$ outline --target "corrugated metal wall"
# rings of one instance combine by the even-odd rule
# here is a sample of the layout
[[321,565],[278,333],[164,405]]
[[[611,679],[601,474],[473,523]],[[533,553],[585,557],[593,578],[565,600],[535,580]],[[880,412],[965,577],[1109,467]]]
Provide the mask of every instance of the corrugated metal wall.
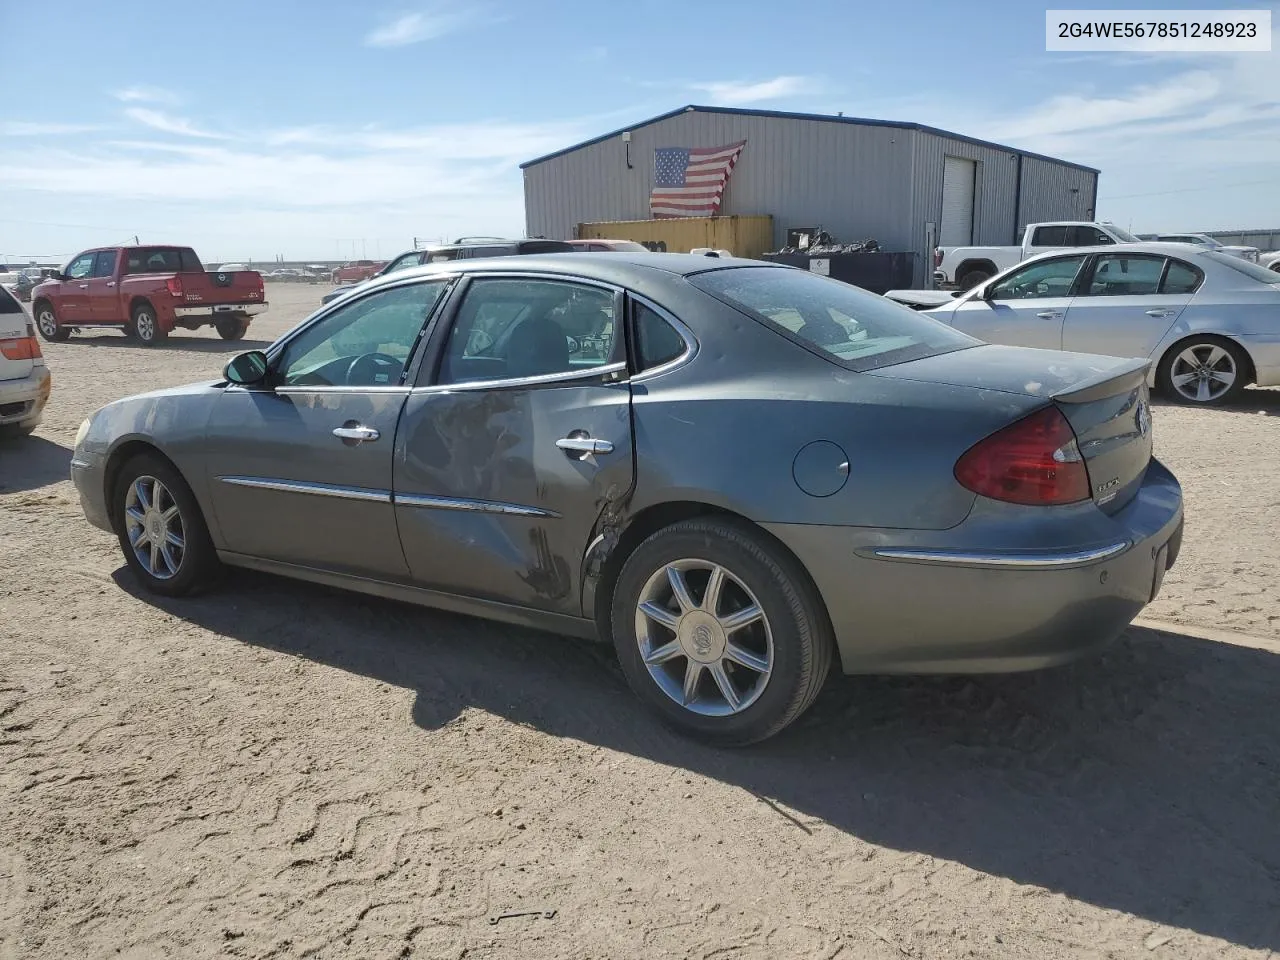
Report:
[[1021,225],[1039,219],[1085,218],[1093,197],[1093,173],[1025,156],[1022,197],[1015,224],[1018,154],[1010,149],[980,145],[914,129],[784,117],[690,111],[632,130],[629,170],[625,143],[619,135],[524,168],[527,234],[570,240],[578,223],[647,219],[655,148],[670,146],[717,146],[745,139],[747,144],[730,179],[721,209],[724,214],[773,216],[775,249],[784,245],[787,228],[820,226],[844,242],[876,238],[885,250],[916,253],[916,285],[924,285],[932,271],[932,249],[926,223],[940,224],[944,157],[950,155],[978,161],[974,219],[974,244],[1011,244]]
[[1208,235],[1213,237],[1226,245],[1233,245],[1256,246],[1260,251],[1267,252],[1280,249],[1280,229],[1259,229],[1255,230],[1229,231],[1207,231]]
[[1023,180],[1022,197],[1015,239],[1020,241],[1023,230],[1028,223],[1056,220],[1094,220],[1097,213],[1093,208],[1097,175],[1089,171],[1026,156],[1023,163]]
[[604,238],[634,241],[647,244],[661,242],[663,252],[688,252],[697,248],[725,249],[740,257],[755,258],[774,249],[772,217],[766,216],[742,216],[731,215],[712,218],[676,218],[596,222],[579,224],[577,231],[579,239]]

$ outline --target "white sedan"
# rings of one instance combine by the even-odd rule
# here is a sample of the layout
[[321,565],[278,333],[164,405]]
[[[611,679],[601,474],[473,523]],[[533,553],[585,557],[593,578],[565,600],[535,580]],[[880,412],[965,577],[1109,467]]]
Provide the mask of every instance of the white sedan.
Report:
[[[1212,250],[1167,243],[1139,243],[1104,249],[1059,250],[1026,260],[966,292],[922,312],[975,337],[992,343],[1151,359],[1150,382],[1175,401],[1196,404],[1222,404],[1236,397],[1246,385],[1280,386],[1280,276],[1262,266]],[[890,299],[912,301],[906,292],[890,292]]]

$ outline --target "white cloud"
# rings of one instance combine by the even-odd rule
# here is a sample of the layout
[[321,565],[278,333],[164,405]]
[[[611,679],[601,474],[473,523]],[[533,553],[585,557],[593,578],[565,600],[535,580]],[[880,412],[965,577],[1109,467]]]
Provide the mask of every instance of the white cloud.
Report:
[[474,6],[464,6],[453,9],[438,5],[425,10],[401,14],[368,33],[364,39],[364,45],[374,47],[400,47],[439,38],[474,24],[480,19],[481,11]]
[[201,129],[193,125],[188,119],[174,116],[149,108],[136,107],[125,110],[126,116],[140,124],[165,133],[207,139],[230,139],[225,135]]
[[818,86],[812,78],[802,76],[784,75],[772,79],[759,81],[715,81],[695,83],[688,85],[693,89],[706,94],[713,105],[728,106],[738,106],[756,102],[781,99],[817,92]]
[[96,125],[47,122],[9,121],[0,123],[0,136],[27,137],[55,136],[89,132],[99,129]]
[[113,91],[112,95],[118,100],[128,103],[146,103],[175,104],[179,101],[176,94],[161,88],[145,86],[132,86],[127,88]]

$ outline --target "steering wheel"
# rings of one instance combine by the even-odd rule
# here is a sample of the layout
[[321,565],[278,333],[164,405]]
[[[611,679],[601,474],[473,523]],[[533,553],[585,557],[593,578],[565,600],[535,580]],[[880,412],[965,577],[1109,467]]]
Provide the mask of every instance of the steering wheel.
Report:
[[375,352],[361,355],[353,359],[347,368],[345,378],[346,385],[355,386],[366,386],[395,385],[403,371],[403,364],[395,358],[385,354]]

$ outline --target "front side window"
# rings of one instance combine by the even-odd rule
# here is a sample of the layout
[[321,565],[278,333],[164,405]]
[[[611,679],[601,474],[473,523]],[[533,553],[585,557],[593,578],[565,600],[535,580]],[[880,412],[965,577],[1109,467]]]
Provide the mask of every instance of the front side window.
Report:
[[992,286],[988,299],[1003,301],[1070,296],[1076,278],[1085,260],[1085,256],[1072,256],[1040,261],[1015,271]]
[[383,290],[347,303],[305,330],[288,343],[276,367],[276,383],[282,386],[347,386],[366,387],[399,385],[424,325],[447,288],[449,281],[439,280]]
[[1129,256],[1117,254],[1097,257],[1092,280],[1084,294],[1088,296],[1128,296],[1153,295],[1160,292],[1160,282],[1164,267],[1164,258],[1145,256]]
[[460,307],[445,350],[439,377],[440,384],[527,378],[580,371],[585,373],[610,361],[614,355],[616,297],[608,290],[563,281],[492,278],[473,280]]
[[390,274],[405,269],[420,265],[422,258],[422,254],[415,252],[403,255],[395,260],[383,271],[383,275]]
[[114,272],[116,257],[115,251],[101,251],[95,255],[94,263],[92,271],[92,277],[97,278],[103,278],[112,276]]
[[780,329],[827,358],[855,370],[866,370],[976,346],[980,341],[899,304],[846,283],[796,269],[761,267],[736,267],[699,273],[687,279],[692,285],[774,329]]
[[427,257],[425,262],[430,263],[450,261],[459,258],[462,251],[456,248],[451,249],[439,250],[431,252]]
[[68,266],[64,272],[69,279],[84,279],[90,276],[95,260],[95,253],[85,253],[74,259]]
[[1082,247],[1100,245],[1112,245],[1116,242],[1106,233],[1094,227],[1088,226],[1077,226],[1068,229],[1069,246]]

